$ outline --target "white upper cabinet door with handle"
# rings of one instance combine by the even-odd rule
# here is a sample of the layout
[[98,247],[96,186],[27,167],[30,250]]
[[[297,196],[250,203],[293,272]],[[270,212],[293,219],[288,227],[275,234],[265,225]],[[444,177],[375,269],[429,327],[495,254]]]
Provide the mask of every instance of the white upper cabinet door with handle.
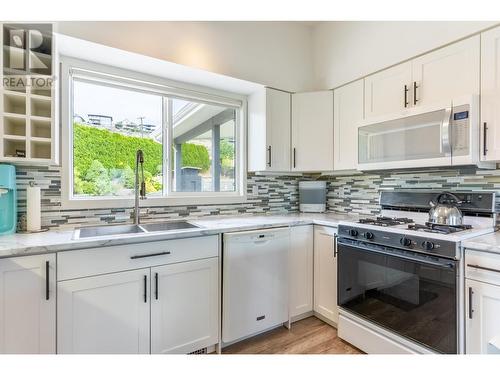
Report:
[[327,91],[297,93],[292,95],[292,148],[291,153],[292,171],[305,172],[333,171],[333,92],[329,90]]
[[467,304],[466,308],[467,314],[466,339],[466,354],[479,354],[500,353],[500,286],[493,285],[488,283],[467,279],[466,284]]
[[363,80],[359,80],[334,90],[334,170],[338,171],[343,170],[354,170],[357,168],[358,154],[358,135],[357,131],[359,122],[363,120],[364,116],[364,110],[363,106],[364,100],[364,84]]
[[406,62],[384,70],[366,77],[364,80],[365,109],[364,114],[367,119],[395,113],[404,112],[405,109],[410,107],[410,99],[411,92],[410,88],[412,80],[411,62]]
[[477,35],[472,37],[439,49],[421,56],[412,60],[412,78],[411,97],[413,106],[427,105],[472,95],[479,95],[480,91],[480,37]]
[[291,121],[291,93],[269,88],[265,88],[249,96],[248,101],[248,171],[274,171],[279,172],[290,171],[290,143]]
[[313,239],[314,233],[312,224],[311,225],[291,227],[290,256],[290,285],[289,289],[290,297],[290,317],[293,318],[313,311]]
[[480,150],[481,160],[486,161],[500,161],[500,27],[497,27],[481,34],[481,134],[480,141],[481,145]]
[[150,354],[150,268],[108,274],[58,282],[58,314],[57,319],[58,353],[73,354]]
[[203,259],[151,268],[152,282],[151,317],[151,354],[170,353],[185,354],[219,343],[219,311],[218,258]]
[[30,256],[0,259],[0,354],[56,354],[56,263],[54,254]]

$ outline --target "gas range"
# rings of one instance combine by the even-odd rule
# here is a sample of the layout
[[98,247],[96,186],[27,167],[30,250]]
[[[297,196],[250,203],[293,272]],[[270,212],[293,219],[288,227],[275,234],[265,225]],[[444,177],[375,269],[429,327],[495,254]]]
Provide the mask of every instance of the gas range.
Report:
[[438,226],[425,223],[428,219],[429,201],[442,192],[430,191],[381,192],[380,201],[382,211],[380,216],[361,220],[357,223],[341,222],[338,228],[337,248],[338,280],[337,294],[339,310],[338,334],[342,339],[359,344],[362,349],[365,342],[370,342],[371,347],[392,347],[397,352],[402,348],[409,348],[407,352],[463,353],[465,342],[464,313],[463,262],[461,244],[463,240],[494,231],[496,220],[494,192],[454,192],[462,203],[458,207],[464,215],[463,226]]
[[440,192],[432,191],[383,191],[380,196],[380,201],[382,208],[380,216],[360,219],[357,223],[347,222],[340,222],[338,235],[348,239],[422,253],[458,259],[460,255],[459,249],[460,241],[493,232],[496,224],[496,216],[494,208],[495,198],[495,192],[458,192],[457,194],[464,198],[465,203],[460,208],[464,214],[464,224],[457,226],[440,225],[427,222],[429,206],[428,202]]

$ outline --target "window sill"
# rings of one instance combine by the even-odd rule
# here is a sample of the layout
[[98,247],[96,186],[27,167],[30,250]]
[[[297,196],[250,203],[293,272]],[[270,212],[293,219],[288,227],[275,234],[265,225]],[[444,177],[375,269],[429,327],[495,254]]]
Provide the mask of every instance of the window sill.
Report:
[[[194,196],[179,196],[156,198],[149,198],[145,200],[140,200],[139,204],[141,208],[154,207],[187,206],[213,205],[230,204],[242,204],[248,202],[246,195],[207,196]],[[110,209],[133,208],[135,202],[133,198],[97,198],[93,199],[63,199],[61,203],[61,208],[65,210],[78,209],[76,210],[87,209]]]

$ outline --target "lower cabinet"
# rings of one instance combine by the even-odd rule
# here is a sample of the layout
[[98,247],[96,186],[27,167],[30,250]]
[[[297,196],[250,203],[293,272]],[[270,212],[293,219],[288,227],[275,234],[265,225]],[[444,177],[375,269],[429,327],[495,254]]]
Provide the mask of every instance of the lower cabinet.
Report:
[[0,259],[0,354],[54,354],[56,349],[56,295],[55,291],[56,279],[56,270],[55,253],[45,255],[28,256]]
[[291,319],[312,312],[313,308],[313,237],[314,233],[312,224],[303,226],[292,227],[291,231],[290,250],[290,276],[289,280],[290,284],[289,289],[290,293],[289,302],[290,300],[289,313]]
[[318,226],[314,226],[314,310],[316,314],[325,319],[330,323],[337,324],[338,320],[337,293],[337,257],[336,242],[337,228]]
[[151,318],[151,353],[187,353],[218,343],[219,320],[218,267],[218,258],[211,258],[151,268],[152,281]]
[[150,352],[150,286],[150,268],[109,274],[58,282],[58,353],[67,354],[145,354]]
[[63,252],[58,255],[58,296],[57,345],[58,353],[131,354],[164,353],[189,353],[219,344],[220,319],[219,274],[219,236],[208,236],[138,244],[120,245],[101,248]]
[[468,294],[466,310],[467,311],[466,342],[466,352],[469,354],[500,354],[500,286],[474,280],[466,279],[466,294]]

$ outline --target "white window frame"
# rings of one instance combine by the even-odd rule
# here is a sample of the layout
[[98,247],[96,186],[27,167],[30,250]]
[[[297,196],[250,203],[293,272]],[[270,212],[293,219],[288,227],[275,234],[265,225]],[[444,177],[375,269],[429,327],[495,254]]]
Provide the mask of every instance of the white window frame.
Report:
[[171,155],[172,129],[170,124],[163,124],[163,147],[164,151],[163,160],[164,175],[163,196],[159,197],[149,197],[145,200],[140,200],[141,207],[243,203],[247,201],[246,188],[246,139],[247,117],[247,102],[245,96],[204,87],[193,86],[142,73],[90,62],[69,57],[61,56],[60,61],[60,70],[61,84],[60,88],[61,108],[61,152],[62,158],[61,203],[63,209],[108,208],[126,208],[134,206],[134,197],[73,197],[73,134],[72,127],[73,107],[73,89],[72,85],[73,79],[93,81],[99,84],[131,89],[151,94],[158,94],[163,96],[163,119],[166,120],[165,112],[168,99],[165,96],[228,106],[236,108],[235,137],[235,192],[173,192],[169,159],[174,156]]

